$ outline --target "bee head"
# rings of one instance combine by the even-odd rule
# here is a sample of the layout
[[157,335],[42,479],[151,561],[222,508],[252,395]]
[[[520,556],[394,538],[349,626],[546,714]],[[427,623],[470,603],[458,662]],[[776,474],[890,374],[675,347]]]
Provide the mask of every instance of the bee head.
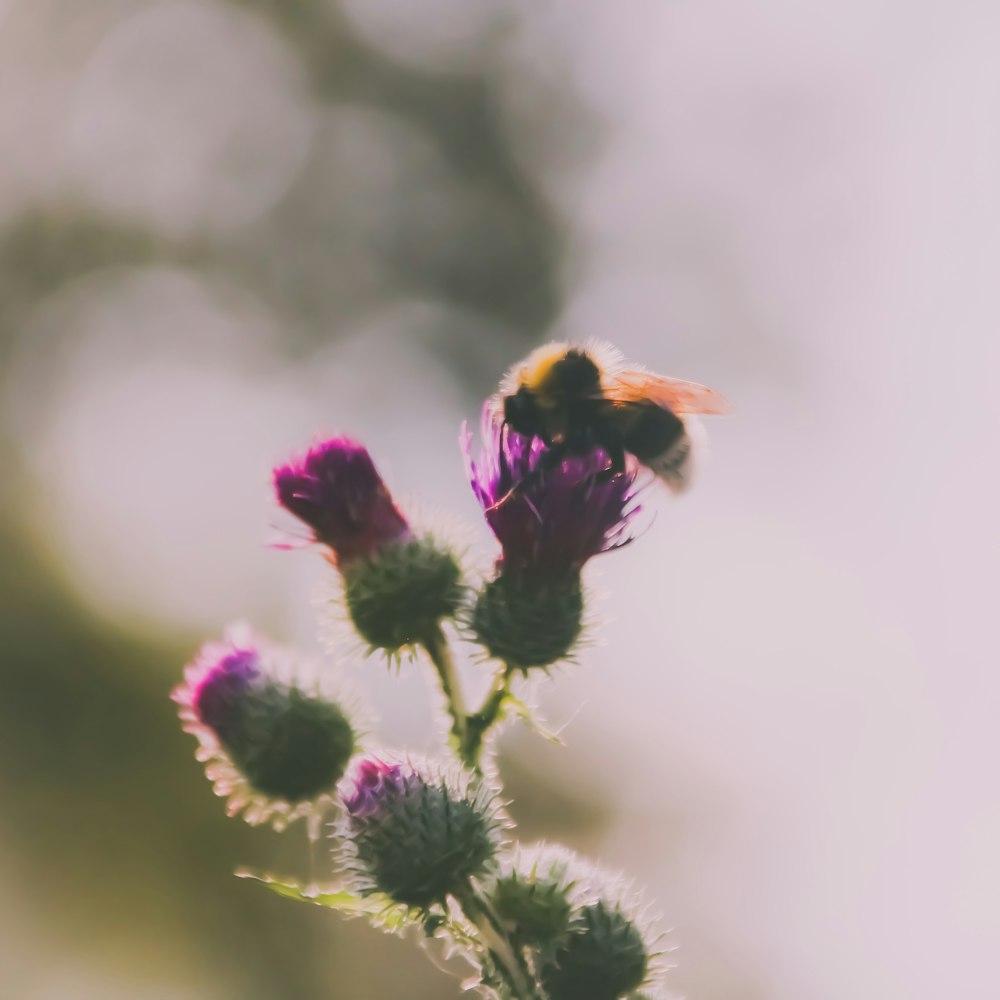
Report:
[[596,395],[600,392],[601,374],[599,367],[585,350],[570,349],[557,361],[553,364],[549,379],[551,391],[558,393],[568,398],[577,398]]

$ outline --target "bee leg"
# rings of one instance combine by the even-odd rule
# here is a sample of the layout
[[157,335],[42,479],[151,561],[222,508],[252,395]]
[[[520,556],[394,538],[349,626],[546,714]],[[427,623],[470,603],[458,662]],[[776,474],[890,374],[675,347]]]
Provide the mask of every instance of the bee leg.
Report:
[[621,444],[605,444],[604,449],[609,454],[610,463],[607,467],[599,472],[596,477],[598,482],[608,482],[617,475],[625,472],[626,468],[626,464],[625,451]]

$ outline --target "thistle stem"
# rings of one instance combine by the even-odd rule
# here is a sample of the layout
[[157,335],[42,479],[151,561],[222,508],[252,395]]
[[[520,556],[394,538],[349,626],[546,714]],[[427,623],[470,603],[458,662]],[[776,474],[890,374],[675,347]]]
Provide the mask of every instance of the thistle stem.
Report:
[[463,758],[474,762],[474,766],[479,770],[479,762],[485,737],[494,724],[499,720],[502,708],[510,692],[510,682],[515,671],[508,664],[498,670],[494,677],[491,688],[480,708],[466,718],[466,737],[462,754]]
[[459,900],[460,905],[468,920],[477,928],[484,943],[495,958],[505,969],[518,1000],[538,1000],[533,979],[523,956],[511,942],[491,907],[473,891]]
[[441,687],[452,722],[451,729],[452,738],[455,748],[465,765],[474,769],[479,770],[477,760],[470,761],[466,755],[465,748],[468,741],[467,717],[458,677],[451,651],[442,632],[438,627],[424,642],[425,648],[437,672]]
[[481,759],[484,740],[488,732],[499,719],[504,704],[510,692],[510,683],[516,669],[506,664],[497,671],[490,689],[479,709],[472,713],[467,713],[451,650],[440,628],[426,638],[423,644],[437,672],[451,722],[451,742],[456,753],[465,767],[477,773],[482,774]]

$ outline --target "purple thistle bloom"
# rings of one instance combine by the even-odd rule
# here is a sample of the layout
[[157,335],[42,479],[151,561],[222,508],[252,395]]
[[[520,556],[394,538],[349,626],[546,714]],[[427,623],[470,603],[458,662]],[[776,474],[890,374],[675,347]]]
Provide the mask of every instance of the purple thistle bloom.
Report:
[[466,434],[465,449],[472,490],[485,512],[486,520],[503,550],[497,566],[498,573],[562,577],[577,573],[592,556],[626,545],[631,540],[630,523],[640,509],[637,502],[636,467],[608,478],[609,456],[598,447],[585,456],[567,456],[555,467],[528,481],[524,490],[508,497],[510,490],[529,476],[538,466],[547,447],[537,438],[528,438],[509,429],[488,402],[483,412],[482,431],[484,446],[478,463],[471,459],[471,434]]
[[405,791],[406,781],[400,764],[389,764],[375,757],[368,757],[358,763],[349,779],[353,784],[353,789],[341,795],[346,810],[352,818],[362,819],[375,815],[387,797],[397,795]]
[[360,444],[346,437],[324,440],[273,470],[273,480],[278,502],[312,530],[315,541],[330,548],[338,565],[371,555],[387,544],[411,539],[411,532],[408,523],[397,508],[368,451]]

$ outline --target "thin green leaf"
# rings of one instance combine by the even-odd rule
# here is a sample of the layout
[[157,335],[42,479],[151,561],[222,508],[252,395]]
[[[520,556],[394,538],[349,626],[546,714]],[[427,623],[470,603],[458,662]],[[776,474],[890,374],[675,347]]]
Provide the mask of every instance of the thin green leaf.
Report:
[[294,879],[242,869],[234,873],[237,877],[259,882],[280,896],[336,910],[348,916],[366,916],[372,924],[392,933],[401,933],[412,919],[408,909],[395,903],[383,894],[361,895],[342,888],[321,886],[316,884],[303,886]]
[[547,728],[539,721],[525,702],[509,692],[504,699],[504,706],[510,708],[514,715],[526,722],[530,729],[551,743],[562,746],[563,742],[559,734]]

